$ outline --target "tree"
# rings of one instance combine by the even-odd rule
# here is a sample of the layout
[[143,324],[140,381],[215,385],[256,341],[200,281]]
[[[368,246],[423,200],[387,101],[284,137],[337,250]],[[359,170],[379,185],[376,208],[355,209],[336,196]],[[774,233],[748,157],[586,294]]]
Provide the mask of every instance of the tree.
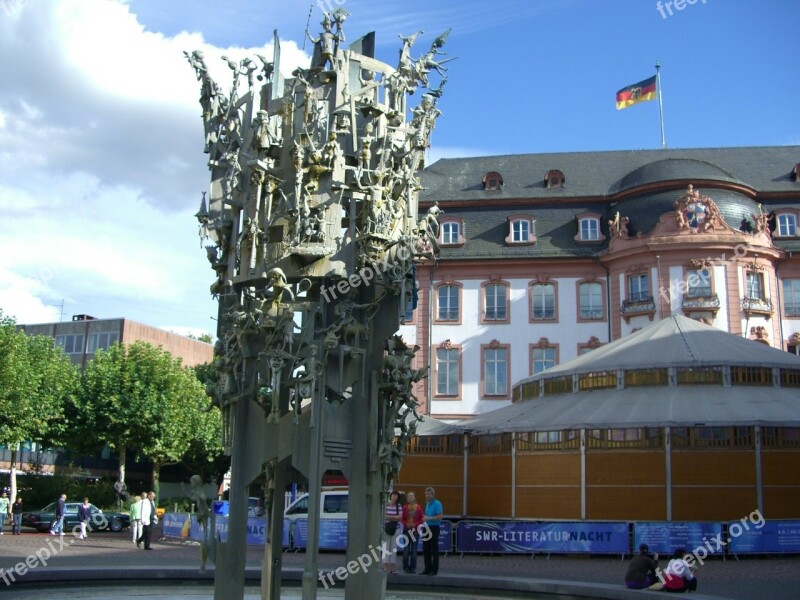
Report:
[[[200,475],[204,481],[209,479],[213,476],[215,483],[219,486],[230,466],[230,456],[223,454],[221,434],[222,426],[221,414],[218,407],[212,405],[208,396],[206,409],[201,413],[201,420],[197,427],[197,437],[192,442],[183,462],[192,472]],[[216,367],[214,363],[197,364],[192,369],[208,395],[210,390],[216,385],[217,377]]]
[[29,336],[17,330],[14,319],[5,316],[0,309],[0,443],[12,450],[10,483],[12,502],[16,495],[16,474],[19,444],[27,441],[48,444],[62,439],[66,433],[65,407],[73,398],[78,389],[79,379],[78,369],[71,362],[54,344],[52,338],[45,336]]
[[158,492],[160,467],[179,462],[195,439],[205,439],[209,426],[204,419],[203,411],[209,406],[204,389],[192,370],[183,367],[180,360],[162,349],[143,342],[136,342],[129,346],[113,345],[106,351],[98,351],[85,370],[82,389],[81,420],[97,442],[105,444],[118,452],[120,464],[119,481],[124,483],[126,458],[129,449],[153,461],[153,489]]
[[191,334],[187,334],[188,338],[211,344],[213,341],[213,336],[209,333],[202,333],[204,334],[197,335]]

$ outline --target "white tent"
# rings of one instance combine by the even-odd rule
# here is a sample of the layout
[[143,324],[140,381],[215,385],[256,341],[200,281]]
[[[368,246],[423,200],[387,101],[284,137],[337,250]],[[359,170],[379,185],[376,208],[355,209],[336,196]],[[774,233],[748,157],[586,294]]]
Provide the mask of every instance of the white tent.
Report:
[[[548,394],[522,400],[514,404],[459,423],[461,427],[477,435],[514,431],[548,431],[584,428],[588,429],[678,426],[682,427],[755,425],[789,427],[800,427],[800,390],[770,385],[673,384],[626,387],[615,389],[584,390],[574,393]],[[662,368],[749,367],[800,370],[800,357],[717,329],[682,316],[674,316],[575,359],[520,381],[515,387],[531,382],[594,373]]]

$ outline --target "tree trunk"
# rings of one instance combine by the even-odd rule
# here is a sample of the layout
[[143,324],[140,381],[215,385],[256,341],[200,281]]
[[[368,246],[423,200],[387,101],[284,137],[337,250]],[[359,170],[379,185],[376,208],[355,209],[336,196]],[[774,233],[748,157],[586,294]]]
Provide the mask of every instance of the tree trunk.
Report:
[[160,480],[159,482],[160,475],[160,471],[161,463],[154,461],[152,469],[152,480],[153,486],[152,491],[154,491],[157,499],[159,499],[160,487]]
[[18,444],[15,444],[11,450],[10,473],[10,488],[11,486],[10,501],[12,504],[16,501],[17,489],[17,484],[16,475],[18,456]]
[[122,485],[125,482],[126,464],[127,449],[125,445],[118,448],[119,458],[118,480]]

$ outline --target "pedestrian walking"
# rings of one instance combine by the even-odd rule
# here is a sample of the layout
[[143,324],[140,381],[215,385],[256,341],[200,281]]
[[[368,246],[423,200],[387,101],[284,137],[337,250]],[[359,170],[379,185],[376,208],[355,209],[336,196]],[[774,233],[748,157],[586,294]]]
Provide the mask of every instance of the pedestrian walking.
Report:
[[134,496],[134,501],[130,506],[130,519],[132,534],[132,543],[136,544],[142,533],[141,513],[143,500],[146,499],[146,493],[142,493]]
[[54,519],[50,532],[51,535],[57,535],[64,536],[63,525],[65,515],[66,499],[67,498],[66,494],[61,494],[56,503]]
[[155,501],[155,494],[152,490],[147,496],[147,499],[143,498],[141,510],[141,519],[143,532],[141,536],[137,541],[137,547],[141,547],[142,542],[145,550],[152,550],[151,543],[152,531],[158,522]]
[[4,526],[10,512],[9,508],[10,506],[10,502],[8,498],[7,492],[3,491],[0,497],[0,535],[4,535]]
[[17,496],[15,502],[11,505],[12,519],[12,531],[13,535],[21,535],[21,523],[22,517],[25,507],[21,496]]
[[92,517],[91,506],[88,497],[85,497],[82,505],[79,506],[78,511],[78,516],[80,527],[80,532],[79,539],[87,539],[87,526]]

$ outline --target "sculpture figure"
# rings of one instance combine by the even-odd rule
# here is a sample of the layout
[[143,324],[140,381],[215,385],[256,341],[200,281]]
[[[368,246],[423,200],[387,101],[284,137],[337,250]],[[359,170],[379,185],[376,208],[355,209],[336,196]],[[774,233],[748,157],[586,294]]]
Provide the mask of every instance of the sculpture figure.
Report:
[[[343,40],[343,35],[340,29],[337,33],[333,33],[331,29],[332,23],[327,13],[326,13],[322,22],[323,30],[316,39],[311,37],[311,35],[306,31],[308,38],[316,47],[315,54],[318,50],[320,59],[318,63],[312,64],[312,67],[324,67],[329,64],[331,71],[334,67],[334,60],[336,45]],[[338,20],[337,25],[341,26]],[[344,19],[342,18],[342,24]]]
[[211,546],[211,537],[209,534],[209,530],[211,523],[211,514],[209,510],[207,497],[203,489],[203,482],[200,476],[195,474],[190,477],[190,497],[197,509],[197,521],[202,533],[202,539],[200,543],[200,571],[205,572],[206,562],[210,559],[214,563],[214,558]]
[[228,103],[219,86],[209,75],[202,51],[196,50],[191,53],[183,52],[187,59],[194,70],[197,78],[201,83],[200,103],[203,110],[202,115],[205,132],[205,141],[204,152],[212,155],[210,160],[217,160],[212,150],[218,141],[219,128],[225,115],[228,111]]
[[[239,600],[243,595],[244,552],[239,551],[245,543],[247,486],[260,474],[265,478],[270,530],[263,565],[263,596],[274,600],[280,596],[282,515],[272,496],[286,488],[291,468],[307,478],[310,496],[303,596],[309,600],[316,594],[320,506],[314,506],[323,471],[337,468],[347,474],[352,495],[348,532],[348,561],[377,542],[382,520],[381,492],[398,471],[406,444],[415,431],[417,404],[413,388],[428,370],[411,366],[417,348],[395,340],[382,344],[398,328],[400,310],[414,291],[414,261],[436,257],[440,210],[437,204],[418,215],[419,180],[415,177],[440,111],[436,105],[445,84],[442,49],[447,33],[435,39],[429,51],[415,62],[410,51],[419,33],[404,38],[397,70],[358,50],[368,44],[340,51],[347,12],[340,9],[324,18],[310,67],[296,70],[294,82],[283,88],[279,46],[270,60],[258,55],[236,61],[224,57],[233,77],[227,96],[210,78],[201,52],[185,55],[201,84],[201,101],[211,176],[208,201],[196,215],[201,232],[217,242],[205,250],[216,277],[209,290],[219,301],[217,343],[215,347],[216,384],[207,386],[222,414],[222,444],[232,456],[228,542],[219,542],[215,590],[216,600]],[[357,573],[347,580],[346,598],[381,598],[380,579],[371,573]],[[409,118],[405,101],[422,84],[429,89]],[[431,71],[443,76],[435,90],[428,87]]]

